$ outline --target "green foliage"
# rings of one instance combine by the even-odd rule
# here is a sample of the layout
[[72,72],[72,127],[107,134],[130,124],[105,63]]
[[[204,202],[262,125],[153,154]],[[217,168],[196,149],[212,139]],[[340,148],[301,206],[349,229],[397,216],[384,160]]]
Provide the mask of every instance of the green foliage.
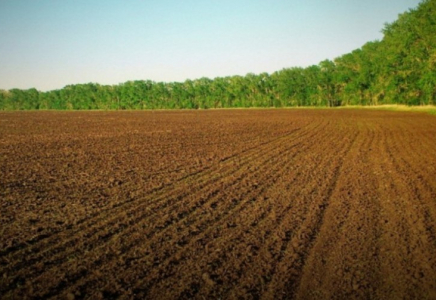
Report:
[[305,68],[293,68],[280,70],[271,74],[263,73],[257,75],[250,73],[245,76],[231,76],[212,79],[204,78],[169,83],[137,80],[115,85],[101,85],[93,83],[69,85],[60,90],[40,92],[34,89],[25,90],[13,89],[8,91],[0,90],[0,109],[6,110],[59,109],[106,109],[110,110],[139,109],[194,109],[244,107],[334,106],[399,104],[408,105],[436,105],[436,0],[424,0],[417,8],[401,14],[395,22],[385,25],[383,41],[368,42],[361,48],[337,58],[333,61],[325,60],[316,65]]

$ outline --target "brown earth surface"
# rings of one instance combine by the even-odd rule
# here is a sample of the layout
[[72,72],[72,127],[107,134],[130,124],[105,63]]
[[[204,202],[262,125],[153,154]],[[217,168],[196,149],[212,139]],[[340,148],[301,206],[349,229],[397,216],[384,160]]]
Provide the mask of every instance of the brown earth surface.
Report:
[[418,113],[357,110],[216,110],[210,111],[94,112],[0,112],[0,299],[78,298],[193,299],[436,299],[436,116]]

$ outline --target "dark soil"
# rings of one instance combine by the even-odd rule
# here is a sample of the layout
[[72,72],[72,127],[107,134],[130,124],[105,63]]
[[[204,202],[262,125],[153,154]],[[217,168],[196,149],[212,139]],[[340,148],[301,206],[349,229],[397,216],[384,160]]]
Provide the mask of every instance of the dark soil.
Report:
[[212,111],[94,112],[0,112],[0,299],[65,298],[216,299],[436,299],[436,120],[434,116],[419,113],[355,110],[218,110]]

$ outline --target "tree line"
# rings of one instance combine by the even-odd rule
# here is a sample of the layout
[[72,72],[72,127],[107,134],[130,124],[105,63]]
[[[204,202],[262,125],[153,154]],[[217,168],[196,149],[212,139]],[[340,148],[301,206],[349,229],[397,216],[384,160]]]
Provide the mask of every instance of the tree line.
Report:
[[424,0],[418,7],[401,14],[395,22],[385,25],[383,40],[369,42],[359,49],[332,60],[325,60],[316,65],[304,68],[298,67],[283,69],[274,73],[248,74],[244,76],[230,76],[211,79],[203,78],[181,82],[156,82],[148,80],[129,81],[116,85],[102,85],[95,83],[68,85],[61,89],[44,92],[33,89],[24,90],[18,89],[0,90],[0,110],[16,110],[53,109],[64,110],[95,109],[185,109],[247,107],[331,106],[396,104],[415,105],[436,105],[436,0]]

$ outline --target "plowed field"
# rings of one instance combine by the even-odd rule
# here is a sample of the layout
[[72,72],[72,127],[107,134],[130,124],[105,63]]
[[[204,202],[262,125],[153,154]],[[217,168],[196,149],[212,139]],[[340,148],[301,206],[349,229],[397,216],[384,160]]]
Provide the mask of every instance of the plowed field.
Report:
[[79,298],[189,299],[436,299],[436,117],[419,113],[355,110],[218,110],[214,111],[98,112],[28,112],[0,113],[0,299]]

